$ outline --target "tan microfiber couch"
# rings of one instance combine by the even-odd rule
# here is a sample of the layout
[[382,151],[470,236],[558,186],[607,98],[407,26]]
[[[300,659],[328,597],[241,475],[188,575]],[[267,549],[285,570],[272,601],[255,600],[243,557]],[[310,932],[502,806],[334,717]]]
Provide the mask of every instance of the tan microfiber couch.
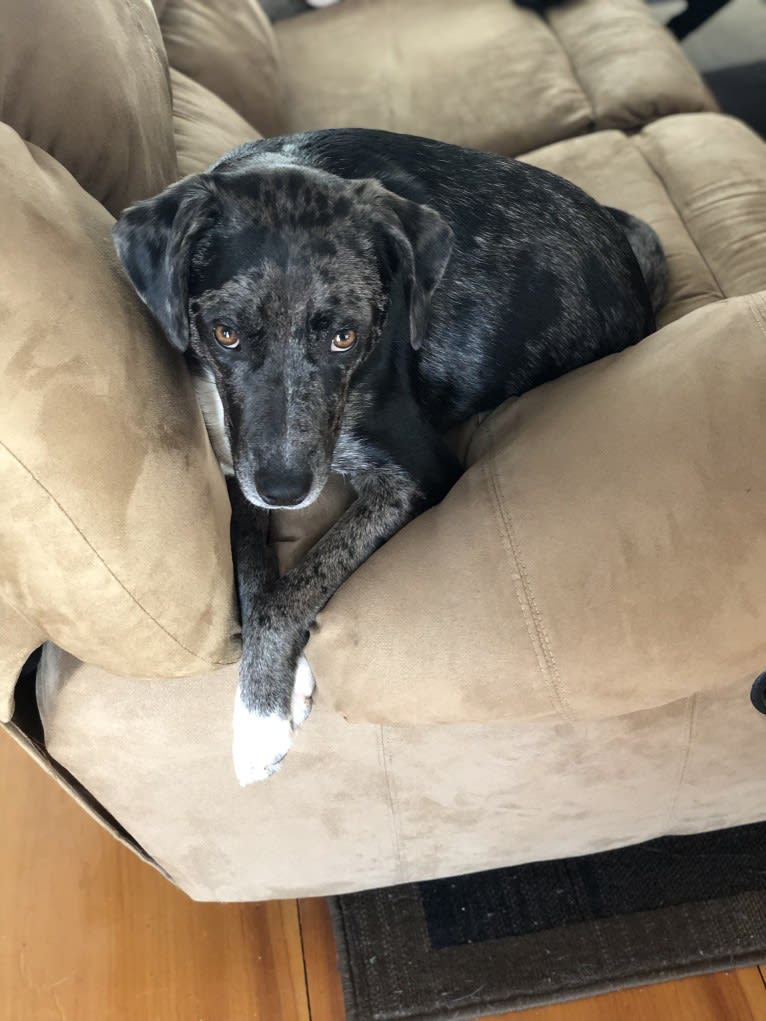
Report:
[[[543,19],[504,0],[355,0],[272,27],[252,0],[69,0],[8,3],[0,73],[0,239],[2,251],[0,374],[0,709],[11,733],[95,815],[195,898],[230,900],[321,894],[597,850],[665,833],[698,831],[766,817],[766,721],[748,703],[749,684],[766,663],[766,238],[766,146],[741,124],[718,114],[698,77],[639,0],[572,0]],[[444,502],[402,531],[345,584],[322,614],[307,650],[319,681],[315,709],[277,777],[244,790],[236,784],[230,760],[230,721],[239,645],[229,549],[227,497],[183,368],[125,283],[110,248],[109,225],[125,204],[197,169],[237,142],[264,133],[345,123],[415,131],[524,157],[572,178],[598,198],[642,215],[660,231],[669,258],[670,292],[657,333],[638,346],[514,400],[453,436],[467,472]],[[271,536],[286,567],[330,521],[348,495],[338,485],[305,514],[274,516]],[[14,685],[26,656],[46,642],[38,678]],[[35,725],[35,693],[45,734]]]

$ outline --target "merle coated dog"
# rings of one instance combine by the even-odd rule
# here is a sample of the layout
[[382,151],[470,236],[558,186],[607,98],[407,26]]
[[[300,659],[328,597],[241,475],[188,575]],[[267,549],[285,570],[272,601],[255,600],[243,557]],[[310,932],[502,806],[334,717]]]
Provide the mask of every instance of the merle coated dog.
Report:
[[[344,579],[411,518],[441,499],[460,475],[460,466],[441,438],[447,428],[584,363],[632,345],[652,331],[665,286],[665,260],[658,238],[645,223],[619,210],[605,208],[559,176],[517,161],[416,137],[348,128],[245,143],[207,169],[126,210],[113,229],[117,251],[135,288],[177,349],[186,352],[217,453],[230,482],[233,541],[243,628],[243,652],[234,718],[234,764],[241,783],[269,776],[278,766],[309,707],[314,680],[301,654],[312,620]],[[305,507],[319,495],[332,470],[348,477],[358,495],[351,507],[295,568],[279,578],[264,539],[266,510]]]

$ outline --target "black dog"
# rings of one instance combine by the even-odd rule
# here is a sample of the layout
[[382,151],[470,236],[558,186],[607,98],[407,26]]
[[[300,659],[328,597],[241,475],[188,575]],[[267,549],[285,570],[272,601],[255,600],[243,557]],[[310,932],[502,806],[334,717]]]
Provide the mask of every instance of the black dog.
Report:
[[[665,283],[665,260],[658,239],[649,226],[625,213],[601,207],[572,183],[517,161],[410,136],[349,128],[271,139],[239,146],[208,169],[125,211],[114,229],[117,251],[134,286],[176,347],[186,352],[199,382],[198,391],[223,469],[232,476],[233,533],[243,625],[243,653],[235,717],[235,763],[241,783],[270,775],[288,750],[292,730],[308,713],[313,680],[300,654],[313,618],[344,579],[407,521],[445,496],[461,469],[440,436],[448,427],[578,366],[633,344],[652,331]],[[317,498],[332,470],[348,476],[359,497],[295,569],[278,579],[263,538],[263,516],[253,508],[302,508]]]

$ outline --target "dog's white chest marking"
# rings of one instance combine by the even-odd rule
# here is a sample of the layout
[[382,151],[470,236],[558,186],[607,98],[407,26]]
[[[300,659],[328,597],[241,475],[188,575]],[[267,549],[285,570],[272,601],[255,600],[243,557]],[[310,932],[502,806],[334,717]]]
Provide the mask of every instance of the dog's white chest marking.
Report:
[[202,368],[192,374],[195,394],[203,416],[212,446],[224,475],[234,475],[231,449],[225,426],[223,407],[214,379],[206,369]]

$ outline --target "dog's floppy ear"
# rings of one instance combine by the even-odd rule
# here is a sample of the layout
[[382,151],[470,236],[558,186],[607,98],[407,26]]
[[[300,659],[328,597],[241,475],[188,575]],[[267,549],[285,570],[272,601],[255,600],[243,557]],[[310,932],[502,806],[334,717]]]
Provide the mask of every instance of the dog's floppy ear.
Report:
[[430,207],[404,198],[386,189],[375,180],[358,182],[358,194],[377,209],[381,216],[384,232],[384,248],[388,249],[388,262],[391,257],[401,270],[410,312],[410,343],[417,350],[422,344],[429,320],[431,298],[442,278],[451,254],[454,240],[453,232],[438,212]]
[[181,180],[153,198],[136,203],[124,210],[112,229],[115,247],[121,262],[136,291],[162,327],[172,345],[183,352],[189,345],[188,302],[188,285],[189,265],[193,244],[203,230],[211,221],[217,206],[213,184],[202,175]]

